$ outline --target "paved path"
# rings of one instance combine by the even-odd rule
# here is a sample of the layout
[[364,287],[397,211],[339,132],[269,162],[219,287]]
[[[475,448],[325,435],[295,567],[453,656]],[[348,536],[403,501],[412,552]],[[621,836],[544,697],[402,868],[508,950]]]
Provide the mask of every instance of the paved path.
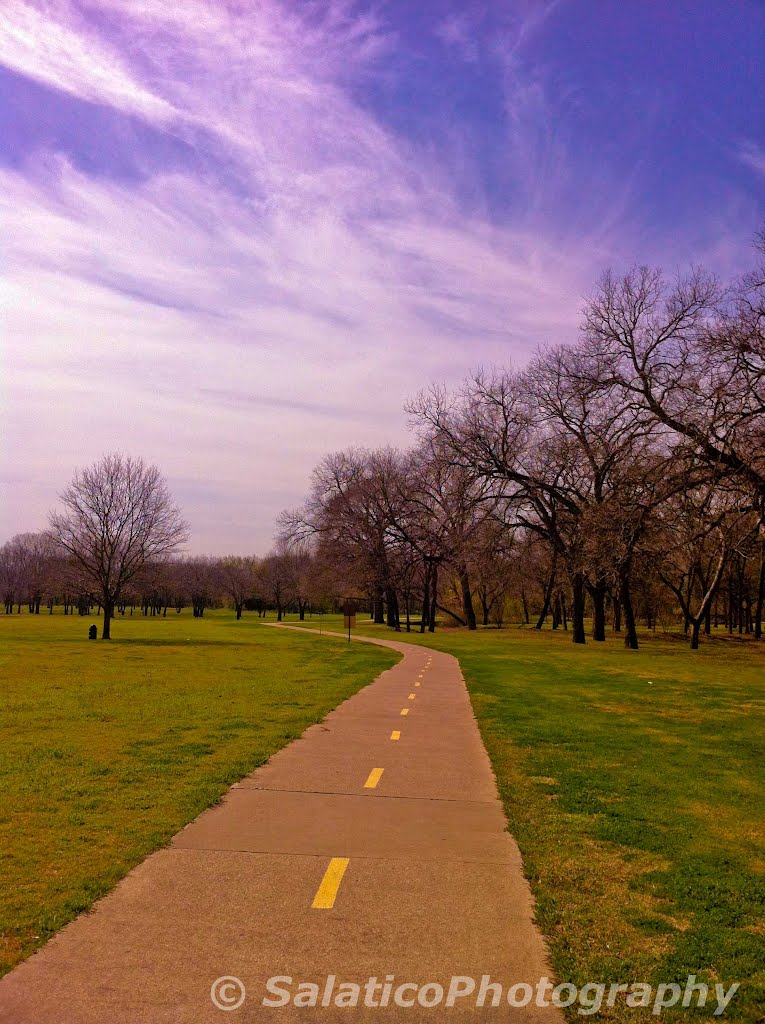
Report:
[[[0,982],[1,1024],[194,1024],[267,1021],[431,1020],[442,1015],[454,1020],[560,1021],[556,1009],[510,1009],[504,997],[508,987],[520,982],[535,984],[548,973],[542,940],[532,923],[532,902],[515,843],[507,833],[492,771],[479,734],[457,660],[449,655],[404,643],[369,639],[402,652],[403,659],[229,791],[222,803],[202,814],[174,838],[172,845],[150,856],[89,912],[66,927],[39,952]],[[476,993],[436,1009],[381,1007],[355,1009],[331,1005],[338,991],[353,1000],[353,988],[338,989],[341,983],[390,982],[389,1004],[401,983],[449,985],[454,975],[476,978]],[[323,999],[328,974],[337,978],[328,1008],[263,1008],[266,980],[277,975],[292,977],[291,996],[302,981],[318,984]],[[225,1012],[212,1005],[212,982],[225,975],[239,978],[247,990],[242,1007]],[[476,1009],[475,998],[484,974],[503,987],[502,1006]],[[239,994],[233,981],[220,991],[219,1001],[233,1003]],[[437,988],[420,993],[425,1002],[438,996]],[[379,1002],[383,991],[376,989],[369,999]],[[399,998],[414,998],[409,988]]]

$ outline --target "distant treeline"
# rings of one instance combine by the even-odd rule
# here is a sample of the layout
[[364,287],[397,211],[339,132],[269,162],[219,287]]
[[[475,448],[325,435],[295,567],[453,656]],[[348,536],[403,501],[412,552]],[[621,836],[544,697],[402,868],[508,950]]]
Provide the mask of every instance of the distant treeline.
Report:
[[[350,449],[326,456],[316,468],[305,504],[281,515],[277,546],[267,557],[178,558],[188,532],[157,468],[121,455],[108,455],[88,470],[78,471],[46,533],[18,535],[0,548],[0,590],[7,613],[27,603],[31,612],[60,602],[67,613],[102,601],[108,617],[136,608],[153,615],[188,606],[200,617],[206,608],[228,602],[240,618],[244,608],[275,612],[338,609],[350,598],[391,629],[435,629],[437,620],[475,628],[512,621],[570,631],[575,643],[585,643],[588,617],[594,641],[604,641],[609,627],[636,649],[640,620],[650,629],[685,629],[693,646],[717,629],[760,640],[765,600],[765,262],[727,286],[699,269],[668,282],[657,269],[639,267],[622,276],[605,273],[584,309],[579,337],[570,345],[542,348],[528,367],[476,371],[454,393],[435,385],[407,404],[416,443],[409,449]],[[765,256],[765,235],[757,245]]]
[[[328,456],[316,468],[306,504],[281,518],[283,543],[312,543],[318,558],[350,589],[372,593],[376,619],[398,629],[416,608],[421,628],[434,628],[437,613],[473,629],[478,620],[501,625],[510,613],[539,628],[550,617],[554,628],[570,628],[574,642],[585,643],[585,618],[591,616],[593,639],[605,640],[608,621],[632,649],[638,646],[637,623],[671,628],[679,620],[696,648],[700,636],[723,624],[729,632],[761,638],[765,584],[765,263],[728,286],[698,269],[669,283],[659,270],[640,267],[621,277],[605,274],[584,309],[579,339],[570,345],[544,348],[526,368],[476,371],[453,394],[438,385],[418,395],[407,407],[417,440],[409,451],[351,449]],[[759,236],[758,249],[765,255],[765,237]]]

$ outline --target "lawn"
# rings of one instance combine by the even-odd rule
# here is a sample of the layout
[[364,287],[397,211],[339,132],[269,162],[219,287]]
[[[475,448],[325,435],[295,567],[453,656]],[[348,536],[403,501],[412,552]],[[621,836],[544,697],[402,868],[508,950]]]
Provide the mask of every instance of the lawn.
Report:
[[[518,841],[537,901],[538,922],[549,942],[557,978],[580,985],[589,982],[684,982],[690,973],[707,982],[742,983],[725,1019],[753,1024],[765,1019],[765,646],[718,639],[691,653],[684,641],[648,635],[638,652],[625,651],[618,638],[576,649],[567,634],[521,629],[467,631],[448,629],[431,634],[396,635],[359,617],[359,632],[422,643],[457,655],[463,668],[482,734],[494,767],[512,832]],[[603,1019],[638,1021],[650,1013],[618,1006],[600,1012]],[[710,1011],[679,1010],[682,1018],[713,1019]],[[341,628],[340,619],[323,618],[323,628]]]
[[163,618],[117,617],[111,642],[87,641],[88,618],[64,617],[59,608],[53,616],[0,615],[0,972],[4,973],[107,891],[136,864],[212,803],[233,783],[397,660],[395,653],[368,646],[316,641],[310,636],[263,628],[252,616],[236,622],[232,613],[215,613],[195,621],[188,611]]

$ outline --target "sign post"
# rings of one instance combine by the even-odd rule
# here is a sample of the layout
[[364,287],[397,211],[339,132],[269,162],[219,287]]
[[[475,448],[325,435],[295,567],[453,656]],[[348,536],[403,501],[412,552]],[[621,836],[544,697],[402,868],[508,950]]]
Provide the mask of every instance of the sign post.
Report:
[[344,626],[348,632],[348,643],[351,639],[351,629],[356,627],[356,614],[355,604],[351,601],[346,601],[343,606],[344,622]]

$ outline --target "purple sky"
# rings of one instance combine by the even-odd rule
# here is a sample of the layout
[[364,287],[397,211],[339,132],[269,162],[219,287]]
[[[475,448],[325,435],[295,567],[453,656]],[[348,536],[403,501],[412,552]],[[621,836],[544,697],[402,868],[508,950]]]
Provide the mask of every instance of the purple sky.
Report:
[[752,262],[751,238],[765,217],[765,4],[738,0],[500,2],[295,0],[3,0],[0,4],[0,293],[2,320],[0,541],[20,530],[39,528],[74,469],[117,447],[159,463],[191,522],[194,551],[265,551],[279,510],[302,500],[311,469],[323,452],[351,444],[407,443],[402,402],[431,379],[455,382],[477,364],[525,360],[538,343],[576,337],[580,301],[605,266],[657,261],[670,268],[701,261],[727,277]]

